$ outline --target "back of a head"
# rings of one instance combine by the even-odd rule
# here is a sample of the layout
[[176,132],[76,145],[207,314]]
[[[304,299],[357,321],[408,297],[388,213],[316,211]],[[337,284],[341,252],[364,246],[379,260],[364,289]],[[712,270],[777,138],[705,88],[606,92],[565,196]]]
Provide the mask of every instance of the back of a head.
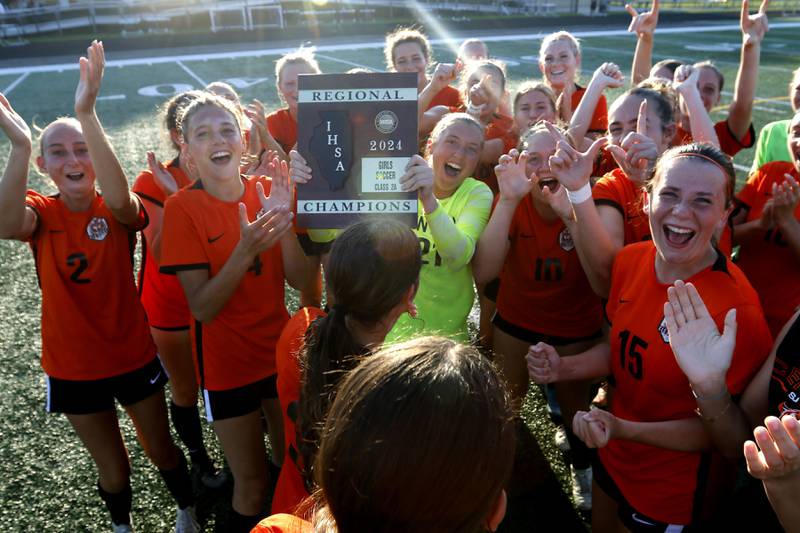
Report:
[[366,359],[343,380],[327,417],[315,469],[320,507],[315,517],[315,531],[346,533],[368,531],[386,533],[480,532],[510,474],[514,456],[515,436],[512,414],[505,388],[493,365],[473,348],[443,338],[425,337],[385,348]]
[[378,324],[397,306],[418,282],[421,265],[421,254],[418,239],[408,227],[396,221],[381,219],[369,219],[350,226],[338,236],[332,247],[326,271],[326,280],[336,302],[327,316],[316,321],[307,334],[305,348],[301,355],[303,379],[298,422],[298,429],[302,438],[298,442],[305,466],[312,466],[318,443],[318,432],[325,417],[334,388],[343,374],[355,365],[356,357],[368,351],[352,335],[347,322],[348,318],[366,326]]

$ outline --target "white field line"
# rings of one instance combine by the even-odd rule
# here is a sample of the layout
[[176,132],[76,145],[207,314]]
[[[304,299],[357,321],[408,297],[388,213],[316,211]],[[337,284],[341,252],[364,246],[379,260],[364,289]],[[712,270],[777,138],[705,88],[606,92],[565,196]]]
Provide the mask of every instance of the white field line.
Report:
[[5,88],[2,92],[7,97],[11,92],[17,86],[29,76],[30,72],[24,72],[15,80]]
[[175,62],[188,74],[195,80],[203,87],[209,84],[206,82],[190,69],[178,58]]
[[733,165],[735,169],[741,171],[749,173],[750,171],[750,167],[743,165],[735,163]]
[[373,72],[377,70],[373,67],[350,61],[334,57],[317,53],[314,53],[316,57],[331,61],[349,65],[353,67],[366,69]]
[[[202,61],[206,60],[248,58],[281,55],[297,50],[293,48],[279,48],[196,54],[188,54],[179,56],[147,57],[108,61],[106,66],[117,67],[162,64],[173,63],[177,61]],[[23,67],[0,68],[0,75],[8,75],[39,72],[74,70],[78,68],[78,61],[69,63]],[[679,27],[658,29],[657,34],[683,34],[715,32],[739,30],[738,24],[700,26],[692,28]],[[329,45],[321,45],[317,47],[317,52],[345,51],[382,48],[386,44],[382,41]],[[540,39],[546,34],[543,32],[489,36],[482,39],[487,42],[519,41],[523,39]],[[601,30],[572,32],[578,38],[622,36],[630,35],[625,29],[618,30]],[[800,22],[771,23],[770,29],[791,28],[800,28]],[[458,43],[459,39],[432,39],[431,44]]]
[[103,100],[122,100],[126,99],[126,95],[124,94],[114,94],[116,95],[98,96],[97,99],[98,101]]

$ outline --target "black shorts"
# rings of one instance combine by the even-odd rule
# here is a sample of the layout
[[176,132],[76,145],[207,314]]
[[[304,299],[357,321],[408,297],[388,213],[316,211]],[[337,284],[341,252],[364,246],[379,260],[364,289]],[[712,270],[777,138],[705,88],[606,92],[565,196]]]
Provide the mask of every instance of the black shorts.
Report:
[[156,356],[152,361],[140,368],[117,376],[95,380],[67,380],[46,376],[47,388],[46,408],[48,412],[80,415],[97,413],[113,409],[115,399],[123,406],[131,405],[147,398],[161,390],[169,377]]
[[218,391],[203,390],[207,421],[212,422],[245,415],[261,408],[261,401],[267,399],[277,399],[277,373],[260,380],[237,388]]
[[520,340],[524,341],[532,345],[542,342],[546,343],[552,346],[563,346],[598,339],[602,337],[602,331],[599,330],[592,334],[587,336],[573,338],[556,336],[544,334],[515,325],[507,321],[497,311],[492,319],[492,324],[505,333]]
[[331,241],[322,243],[313,241],[307,233],[297,233],[296,236],[300,245],[306,256],[317,256],[325,254],[329,252],[334,241]]
[[618,503],[618,517],[625,527],[633,533],[676,533],[693,531],[691,526],[678,525],[661,522],[635,510],[628,502],[600,461],[599,456],[595,453],[592,465],[593,480],[603,491],[607,495]]

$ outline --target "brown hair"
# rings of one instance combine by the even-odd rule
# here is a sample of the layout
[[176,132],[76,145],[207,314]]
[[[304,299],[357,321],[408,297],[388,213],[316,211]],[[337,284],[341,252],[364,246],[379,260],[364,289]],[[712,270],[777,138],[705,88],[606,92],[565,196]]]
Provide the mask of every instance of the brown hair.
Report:
[[394,70],[394,52],[396,47],[401,44],[410,43],[415,43],[419,45],[428,65],[432,60],[431,47],[427,36],[418,29],[414,27],[398,27],[393,32],[386,34],[384,52],[387,68]]
[[500,84],[500,88],[501,92],[505,91],[506,81],[506,75],[505,66],[497,60],[485,59],[471,62],[468,63],[461,76],[461,92],[467,97],[468,86],[467,85],[469,79],[476,71],[490,71],[489,74],[497,77]]
[[365,360],[344,379],[325,423],[315,471],[320,490],[315,495],[318,507],[314,517],[314,530],[319,533],[345,533],[369,531],[379,533],[480,532],[512,470],[515,444],[515,433],[508,393],[495,367],[474,348],[441,337],[423,337],[383,349]]
[[648,78],[635,87],[630,89],[618,97],[612,105],[612,109],[619,102],[629,96],[634,96],[648,101],[648,109],[653,109],[660,120],[662,131],[675,122],[675,117],[677,106],[677,95],[672,87],[657,78]]
[[516,113],[518,109],[518,104],[520,99],[527,94],[534,91],[537,91],[543,94],[551,105],[551,108],[555,113],[557,104],[557,99],[552,89],[543,82],[537,81],[528,81],[519,86],[513,100],[513,112]]
[[200,92],[194,99],[178,110],[177,128],[180,132],[183,139],[185,140],[185,133],[189,128],[191,117],[204,107],[215,107],[229,112],[234,118],[238,128],[241,131],[242,118],[240,110],[230,101],[218,95],[208,92]]
[[[178,122],[179,115],[183,108],[192,101],[203,95],[203,92],[191,90],[179,93],[170,98],[163,106],[164,126],[168,134],[174,130],[181,136],[181,131]],[[170,135],[170,142],[175,150],[179,150],[180,146],[175,143]]]
[[718,78],[719,86],[718,90],[721,94],[724,84],[724,75],[719,68],[710,61],[706,60],[694,64],[694,68],[700,69],[701,68],[707,68],[713,71]]
[[716,165],[723,173],[726,181],[725,196],[725,208],[730,207],[733,203],[736,178],[735,172],[731,158],[714,145],[701,143],[692,143],[684,145],[677,146],[665,151],[656,163],[651,179],[647,180],[645,187],[650,194],[657,184],[661,171],[667,162],[679,157],[690,157],[707,165]]
[[676,59],[665,59],[660,61],[659,61],[652,66],[650,71],[651,73],[658,69],[663,68],[667,69],[673,76],[678,67],[684,65],[684,62]]
[[345,230],[333,244],[326,271],[326,279],[336,302],[328,315],[317,320],[306,334],[305,347],[300,357],[302,369],[302,389],[300,398],[298,424],[298,445],[306,468],[307,482],[319,442],[318,435],[333,397],[335,388],[344,373],[356,365],[356,357],[367,353],[369,348],[358,343],[349,329],[348,319],[368,326],[375,325],[400,303],[411,287],[417,284],[422,263],[418,239],[408,227],[393,220],[375,219],[356,223]]

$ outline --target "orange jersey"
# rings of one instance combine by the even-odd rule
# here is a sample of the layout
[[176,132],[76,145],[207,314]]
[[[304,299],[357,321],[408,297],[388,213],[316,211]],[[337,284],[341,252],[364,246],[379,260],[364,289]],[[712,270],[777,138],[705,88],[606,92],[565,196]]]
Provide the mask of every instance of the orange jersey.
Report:
[[[751,124],[746,135],[741,141],[736,138],[731,131],[726,119],[715,123],[714,128],[719,140],[721,151],[731,157],[733,157],[740,151],[752,147],[756,137],[753,125]],[[674,146],[689,144],[693,141],[691,133],[678,126],[675,137],[672,144]]]
[[462,97],[460,92],[455,88],[451,86],[446,86],[435,95],[431,101],[426,111],[438,105],[443,105],[451,108],[456,107],[462,107]]
[[[656,249],[652,241],[629,245],[618,253],[613,266],[611,287],[606,312],[612,325],[610,335],[610,365],[616,384],[611,410],[614,415],[625,420],[649,422],[695,418],[696,402],[686,377],[679,367],[670,347],[663,310],[669,285],[660,283],[655,274]],[[675,451],[616,438],[599,451],[600,459],[626,499],[636,511],[666,523],[689,524],[702,512],[694,506],[707,491],[708,471],[711,457],[708,453]],[[732,363],[725,380],[733,397],[741,394],[768,356],[772,345],[772,339],[755,292],[742,272],[720,253],[715,264],[686,280],[695,284],[718,328],[722,327],[726,313],[732,308],[737,308],[737,338]]]
[[[181,286],[176,277],[160,273],[158,264],[152,254],[148,253],[150,244],[143,237],[141,265],[139,276],[139,291],[141,300],[151,325],[161,329],[179,329],[188,328],[190,323],[190,312]],[[142,198],[144,207],[154,220],[152,209],[163,210],[166,196],[149,170],[143,170],[135,181],[132,190]],[[179,160],[176,158],[167,165],[167,169],[174,178],[179,189],[188,186],[191,182],[179,165]]]
[[283,418],[285,449],[285,456],[272,501],[271,513],[294,513],[298,505],[309,496],[301,472],[301,459],[298,446],[296,425],[301,388],[301,373],[299,357],[304,345],[306,331],[316,319],[326,315],[322,310],[312,307],[306,307],[299,310],[289,321],[284,328],[276,346],[277,390]]
[[561,220],[547,221],[540,216],[530,195],[526,195],[515,211],[509,230],[510,245],[501,276],[501,282],[497,302],[497,310],[505,320],[515,325],[547,335],[561,337],[585,337],[601,330],[603,313],[599,298],[592,291],[579,260],[571,235]]
[[251,533],[312,533],[313,529],[311,523],[289,514],[275,514],[260,521],[251,531]]
[[[608,128],[607,109],[607,102],[605,96],[601,95],[593,114],[591,121],[587,132],[605,134]],[[577,108],[587,88],[581,87],[576,85],[576,90],[572,93],[571,104],[573,113]]]
[[136,242],[136,233],[148,225],[147,213],[140,207],[138,221],[128,226],[118,223],[98,193],[87,211],[71,212],[57,195],[45,196],[33,191],[28,191],[25,204],[37,213],[37,227],[28,241],[34,255],[38,279],[42,294],[42,367],[49,376],[67,380],[97,380],[122,374],[142,367],[152,360],[156,353],[144,311],[139,301],[133,274],[133,252]]
[[[512,148],[516,148],[519,141],[519,137],[516,132],[513,119],[505,115],[495,114],[491,122],[485,127],[484,137],[486,141],[490,140],[499,139],[503,142],[503,154],[508,153]],[[498,161],[492,161],[494,162],[479,164],[474,176],[487,184],[496,196],[499,191],[497,180],[494,169]]]
[[[210,322],[202,324],[196,320],[192,322],[192,334],[197,376],[202,387],[208,390],[226,390],[243,386],[275,374],[275,345],[288,316],[284,303],[284,275],[280,245],[276,245],[258,255],[223,308]],[[228,260],[240,238],[239,202],[245,203],[249,220],[254,220],[261,208],[256,189],[256,182],[261,181],[268,195],[271,183],[270,179],[242,177],[245,188],[243,196],[237,201],[227,202],[215,198],[206,192],[200,180],[169,197],[165,205],[161,271],[174,274],[186,270],[206,270],[210,279],[217,275]]]
[[643,208],[644,204],[643,188],[629,179],[622,169],[617,168],[599,179],[591,191],[596,206],[608,205],[618,210],[623,217],[624,231],[624,241],[625,245],[650,239],[650,230],[648,217]]
[[267,125],[269,132],[282,148],[287,155],[297,142],[297,123],[290,113],[288,108],[284,108],[273,112],[267,116]]
[[[738,263],[758,293],[773,335],[777,334],[793,314],[800,302],[800,262],[777,228],[766,230],[758,230],[759,236],[754,236],[741,246]],[[767,164],[751,175],[737,197],[740,202],[748,207],[747,221],[757,220],[761,217],[765,203],[772,197],[772,184],[782,184],[787,173],[798,181],[800,177],[792,162],[775,161]],[[800,205],[795,210],[795,218],[800,219]]]

